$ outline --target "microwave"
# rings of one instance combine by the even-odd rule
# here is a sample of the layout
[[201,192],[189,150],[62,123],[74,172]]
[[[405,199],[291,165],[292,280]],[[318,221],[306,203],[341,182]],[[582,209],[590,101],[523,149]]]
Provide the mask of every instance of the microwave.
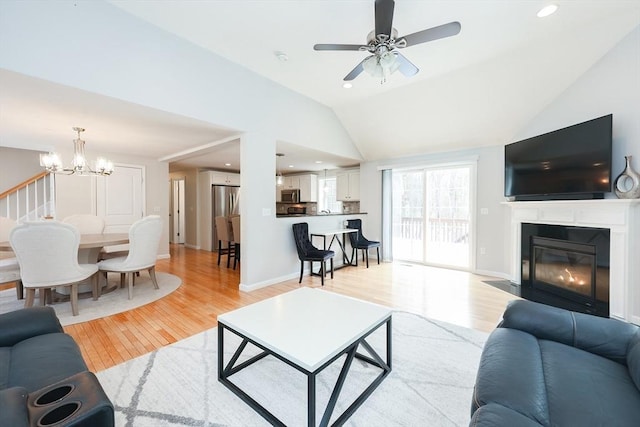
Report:
[[300,200],[300,190],[298,189],[283,189],[285,190],[281,190],[281,202],[298,203]]

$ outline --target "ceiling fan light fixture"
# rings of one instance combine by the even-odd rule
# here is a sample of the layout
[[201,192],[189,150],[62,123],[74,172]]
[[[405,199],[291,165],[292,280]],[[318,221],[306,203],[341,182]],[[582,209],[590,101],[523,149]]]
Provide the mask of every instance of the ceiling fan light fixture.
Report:
[[344,87],[342,88],[349,89],[353,87],[353,85],[351,83],[347,82],[345,82],[342,86]]
[[382,84],[386,82],[387,78],[396,71],[397,71],[400,65],[397,56],[394,52],[388,51],[378,55],[379,54],[372,55],[366,59],[364,61],[362,65],[365,71],[372,76],[380,79]]

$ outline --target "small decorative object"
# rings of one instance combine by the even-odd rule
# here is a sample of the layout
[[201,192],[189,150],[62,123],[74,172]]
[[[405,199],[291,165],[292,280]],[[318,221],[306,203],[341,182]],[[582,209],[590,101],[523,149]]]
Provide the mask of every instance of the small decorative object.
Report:
[[631,163],[632,155],[625,156],[626,164],[625,168],[621,174],[614,180],[614,189],[617,197],[623,199],[631,199],[640,198],[640,174],[633,170]]

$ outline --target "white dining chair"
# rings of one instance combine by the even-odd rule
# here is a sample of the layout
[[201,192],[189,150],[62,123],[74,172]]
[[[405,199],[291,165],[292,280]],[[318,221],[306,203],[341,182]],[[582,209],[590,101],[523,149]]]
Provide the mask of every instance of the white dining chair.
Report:
[[31,307],[34,302],[36,289],[40,289],[40,305],[46,305],[51,289],[60,286],[69,286],[72,311],[74,316],[78,315],[78,283],[91,278],[92,284],[93,298],[97,300],[97,275],[98,267],[93,264],[78,264],[78,251],[80,239],[80,233],[74,226],[56,221],[44,221],[40,222],[29,222],[15,227],[11,232],[9,238],[11,245],[19,264],[23,285],[27,292],[25,307]]
[[[17,258],[14,256],[0,258],[0,284],[15,283],[16,293],[18,299],[23,299],[23,288],[20,275],[20,269]],[[0,241],[8,241],[10,231],[17,226],[17,222],[10,218],[4,217],[0,217]]]
[[124,277],[127,276],[128,288],[128,298],[132,300],[133,294],[134,277],[136,272],[147,270],[153,283],[155,289],[159,289],[155,273],[155,267],[159,243],[162,232],[163,221],[159,215],[152,215],[143,218],[137,221],[130,227],[129,234],[130,248],[127,256],[108,259],[99,262],[98,267],[104,274],[105,280],[109,272],[121,273],[121,285],[122,287]]
[[65,217],[62,221],[63,223],[70,224],[74,226],[79,230],[80,234],[103,234],[105,226],[105,222],[103,218],[95,215],[85,214],[75,214],[70,216]]

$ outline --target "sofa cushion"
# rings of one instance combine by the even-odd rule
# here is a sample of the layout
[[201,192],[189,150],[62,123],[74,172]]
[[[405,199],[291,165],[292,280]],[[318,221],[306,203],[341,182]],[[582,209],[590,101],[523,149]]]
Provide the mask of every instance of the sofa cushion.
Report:
[[629,346],[627,353],[627,364],[629,373],[635,384],[638,389],[640,389],[640,329],[633,337],[630,341]]
[[545,426],[549,426],[549,415],[544,378],[543,368],[538,341],[534,336],[521,331],[505,328],[498,328],[491,333],[484,347],[477,376],[474,400],[474,406],[479,407],[489,403],[496,403],[511,409]]
[[71,336],[63,333],[51,333],[30,338],[15,344],[11,349],[11,358],[9,372],[9,386],[19,385],[26,388],[28,392],[32,392],[45,386],[59,381],[79,372],[86,371],[87,367],[83,359],[79,348]]
[[494,427],[498,426],[523,427],[540,427],[540,424],[509,408],[495,403],[490,403],[481,407],[474,413],[470,423],[470,427]]
[[540,339],[555,341],[591,352],[610,359],[622,364],[626,364],[629,340],[638,330],[637,326],[614,319],[608,319],[586,314],[574,312],[525,300],[510,301],[503,317],[500,327],[517,329],[531,334]]
[[640,425],[640,393],[630,377],[626,366],[595,354],[552,341],[540,340],[539,342],[546,386],[550,418],[553,424],[560,426],[568,425],[585,426],[589,425],[624,426]]
[[0,390],[4,389],[9,387],[9,372],[11,353],[11,347],[0,347]]

